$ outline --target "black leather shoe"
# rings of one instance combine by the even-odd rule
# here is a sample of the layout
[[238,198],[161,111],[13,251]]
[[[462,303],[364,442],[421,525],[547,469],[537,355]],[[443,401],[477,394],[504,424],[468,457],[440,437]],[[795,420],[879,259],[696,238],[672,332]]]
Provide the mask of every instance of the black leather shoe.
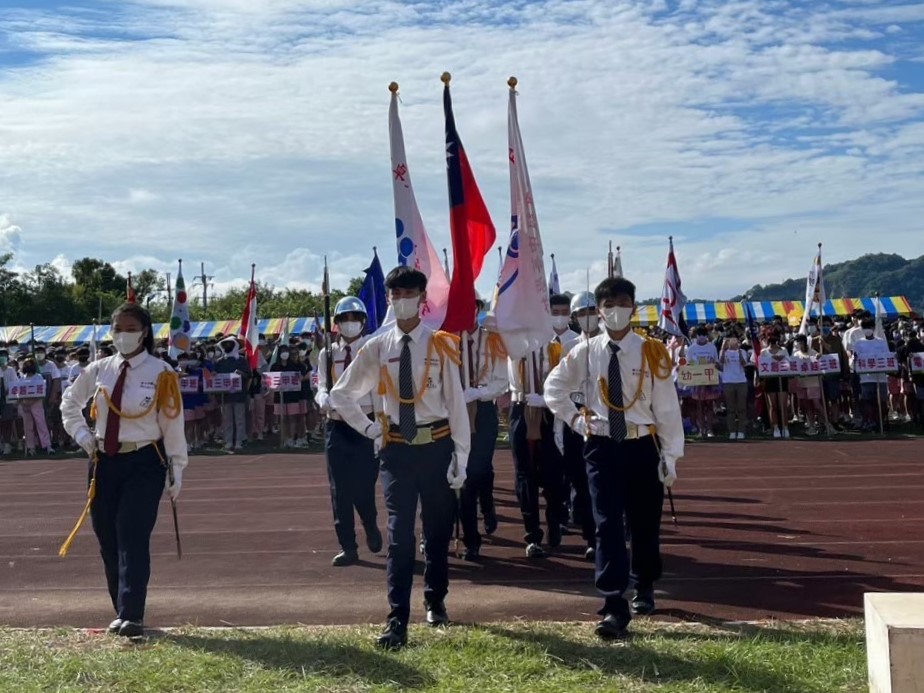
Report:
[[627,629],[629,621],[624,617],[618,617],[613,614],[608,614],[595,626],[595,632],[598,637],[605,640],[624,640],[628,635]]
[[356,564],[359,560],[358,554],[355,550],[351,551],[342,550],[332,560],[332,566],[337,567],[343,567]]
[[388,650],[396,650],[406,646],[407,639],[406,626],[401,623],[398,619],[393,618],[388,621],[384,630],[381,635],[377,638],[376,643],[379,647]]
[[438,602],[437,604],[427,605],[426,621],[428,625],[432,627],[444,627],[448,625],[449,620],[446,608],[444,602]]
[[120,630],[123,623],[122,619],[117,618],[110,623],[107,629],[107,633],[115,635],[118,634]]
[[496,532],[498,525],[497,517],[495,511],[484,513],[484,526],[485,534],[490,536]]
[[584,559],[589,562],[595,562],[596,551],[594,546],[588,546],[585,551],[584,555]]
[[631,605],[633,613],[639,615],[649,615],[655,611],[655,604],[653,588],[637,588],[636,593],[632,600]]
[[118,632],[119,636],[127,638],[141,638],[144,634],[144,627],[141,622],[123,621]]
[[480,557],[480,547],[469,547],[471,548],[466,548],[463,556],[463,560],[470,562],[475,562],[479,561]]
[[366,541],[369,551],[374,554],[377,554],[382,551],[383,545],[383,538],[381,533],[377,526],[366,528]]

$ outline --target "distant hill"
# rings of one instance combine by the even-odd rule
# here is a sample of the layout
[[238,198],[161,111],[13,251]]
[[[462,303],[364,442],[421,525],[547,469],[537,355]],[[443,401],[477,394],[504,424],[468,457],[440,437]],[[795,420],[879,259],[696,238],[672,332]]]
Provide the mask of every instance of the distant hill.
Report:
[[[915,259],[907,260],[896,254],[866,254],[856,259],[824,266],[824,283],[828,299],[848,297],[870,297],[878,293],[883,296],[904,295],[916,310],[920,310],[924,303],[924,255]],[[789,279],[779,284],[755,285],[745,293],[754,301],[785,300],[804,300],[806,281],[804,277]],[[733,301],[743,300],[743,295],[729,299]]]

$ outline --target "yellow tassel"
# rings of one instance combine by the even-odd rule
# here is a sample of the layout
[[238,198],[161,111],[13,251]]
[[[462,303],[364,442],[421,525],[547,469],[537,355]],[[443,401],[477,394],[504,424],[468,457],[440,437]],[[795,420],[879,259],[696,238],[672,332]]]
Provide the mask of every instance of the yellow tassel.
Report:
[[654,376],[661,380],[671,377],[673,368],[671,357],[666,347],[662,342],[652,339],[647,339],[643,345],[643,355],[650,371]]
[[497,333],[488,333],[486,343],[487,351],[491,358],[495,360],[506,359],[508,355],[502,337]]
[[548,347],[549,362],[551,368],[555,368],[560,362],[562,355],[562,345],[558,342],[551,342]]
[[60,548],[58,553],[59,557],[65,557],[90,512],[92,503],[95,497],[96,489],[96,477],[98,460],[98,456],[95,452],[92,461],[93,466],[91,478],[87,494],[87,501],[83,510],[74,527],[69,535]]
[[436,331],[433,336],[433,344],[442,362],[446,357],[457,366],[461,366],[460,344],[460,340],[459,336],[443,331]]

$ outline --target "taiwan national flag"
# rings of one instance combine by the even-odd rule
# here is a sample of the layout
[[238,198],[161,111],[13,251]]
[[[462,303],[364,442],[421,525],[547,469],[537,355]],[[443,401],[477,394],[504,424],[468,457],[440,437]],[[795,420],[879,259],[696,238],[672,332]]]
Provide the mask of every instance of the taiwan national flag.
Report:
[[448,80],[444,88],[444,103],[448,184],[450,211],[450,225],[453,253],[453,271],[450,285],[447,315],[441,329],[451,332],[471,331],[474,323],[475,309],[475,282],[481,271],[485,256],[492,248],[496,238],[496,232],[476,182],[455,124]]
[[243,312],[240,333],[244,340],[245,351],[247,359],[251,369],[256,369],[259,361],[258,341],[259,333],[257,321],[257,293],[255,281],[255,266],[252,265],[252,275],[246,304]]

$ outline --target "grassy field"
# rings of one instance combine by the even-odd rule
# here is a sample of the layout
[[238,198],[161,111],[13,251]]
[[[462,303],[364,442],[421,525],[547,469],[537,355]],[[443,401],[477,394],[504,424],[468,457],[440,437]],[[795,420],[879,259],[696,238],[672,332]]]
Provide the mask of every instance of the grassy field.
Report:
[[560,623],[523,623],[452,627],[443,631],[412,627],[408,648],[396,654],[378,651],[371,642],[377,630],[371,627],[284,627],[261,630],[218,630],[184,629],[158,634],[135,646],[109,636],[67,630],[21,631],[0,628],[0,691],[22,693],[37,691],[95,691],[118,692],[191,691],[238,692],[315,691],[342,692],[369,691],[525,692],[658,691],[674,693],[712,692],[825,693],[867,690],[862,624],[857,621],[731,626],[674,625],[635,621],[629,642],[604,645],[593,636],[590,624]]

